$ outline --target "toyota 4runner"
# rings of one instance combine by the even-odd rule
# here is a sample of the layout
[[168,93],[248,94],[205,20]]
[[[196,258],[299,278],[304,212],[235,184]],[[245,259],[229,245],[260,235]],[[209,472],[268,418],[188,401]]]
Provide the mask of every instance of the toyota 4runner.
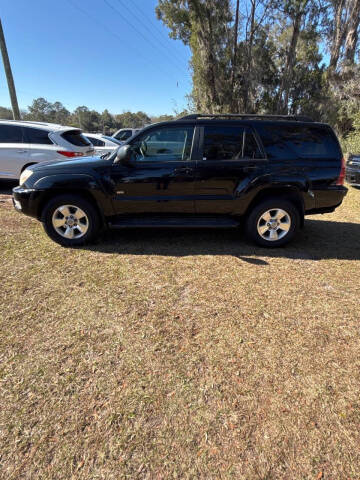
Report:
[[341,204],[347,190],[343,185],[345,172],[343,156],[337,138],[329,125],[312,121],[306,117],[245,115],[201,115],[193,114],[174,121],[151,125],[134,136],[116,151],[101,158],[94,157],[67,161],[46,163],[28,168],[22,173],[19,186],[13,189],[13,201],[16,209],[41,221],[49,237],[63,246],[77,246],[94,240],[102,227],[114,228],[195,227],[226,228],[237,227],[244,222],[246,235],[259,245],[273,247],[281,246],[289,242],[303,225],[305,215],[332,212]]

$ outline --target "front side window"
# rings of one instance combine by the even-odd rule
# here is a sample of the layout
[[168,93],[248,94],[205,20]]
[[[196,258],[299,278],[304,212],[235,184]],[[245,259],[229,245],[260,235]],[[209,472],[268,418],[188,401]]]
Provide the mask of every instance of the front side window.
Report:
[[180,126],[178,127],[164,127],[148,131],[137,137],[132,144],[133,156],[134,161],[185,161],[190,159],[194,131],[194,127],[190,126]]
[[251,131],[246,131],[245,133],[244,146],[243,157],[247,159],[258,159],[263,158],[263,155],[261,151],[254,135]]
[[242,157],[244,128],[242,127],[234,127],[224,125],[226,126],[204,126],[204,143],[203,158],[207,160],[236,160]]
[[45,130],[34,128],[26,127],[25,132],[27,138],[27,142],[31,144],[53,144],[49,137],[49,132]]
[[24,143],[23,132],[23,131],[22,127],[18,126],[10,125],[0,125],[0,143]]

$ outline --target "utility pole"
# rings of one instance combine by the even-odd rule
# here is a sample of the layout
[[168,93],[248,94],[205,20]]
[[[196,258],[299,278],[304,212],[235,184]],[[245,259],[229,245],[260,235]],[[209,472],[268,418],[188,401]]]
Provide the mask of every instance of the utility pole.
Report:
[[2,26],[1,19],[0,20],[0,46],[4,67],[5,72],[7,80],[10,97],[12,106],[13,116],[14,120],[20,120],[20,114],[13,77],[11,69],[10,62],[7,50],[4,34]]

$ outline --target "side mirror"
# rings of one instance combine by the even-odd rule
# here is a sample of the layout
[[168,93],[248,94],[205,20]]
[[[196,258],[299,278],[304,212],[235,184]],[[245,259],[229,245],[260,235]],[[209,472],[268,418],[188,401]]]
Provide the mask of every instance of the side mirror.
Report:
[[124,165],[129,166],[131,165],[131,160],[130,162],[131,156],[131,146],[129,145],[124,145],[120,147],[119,147],[114,163],[120,163]]

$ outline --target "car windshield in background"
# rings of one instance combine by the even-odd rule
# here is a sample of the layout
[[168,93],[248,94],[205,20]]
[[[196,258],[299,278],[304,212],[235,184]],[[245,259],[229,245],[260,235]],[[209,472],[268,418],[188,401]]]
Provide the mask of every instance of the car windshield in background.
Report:
[[117,136],[116,135],[117,140],[124,141],[128,139],[132,136],[132,132],[130,131],[125,131],[118,133]]
[[118,145],[120,145],[123,143],[117,139],[113,137],[107,136],[104,135],[103,138],[114,143]]
[[63,133],[62,136],[65,140],[72,144],[76,146],[83,146],[83,147],[92,145],[91,144],[91,142],[82,134],[80,130],[71,130]]
[[104,146],[105,144],[105,142],[95,137],[87,136],[86,138],[95,146]]

